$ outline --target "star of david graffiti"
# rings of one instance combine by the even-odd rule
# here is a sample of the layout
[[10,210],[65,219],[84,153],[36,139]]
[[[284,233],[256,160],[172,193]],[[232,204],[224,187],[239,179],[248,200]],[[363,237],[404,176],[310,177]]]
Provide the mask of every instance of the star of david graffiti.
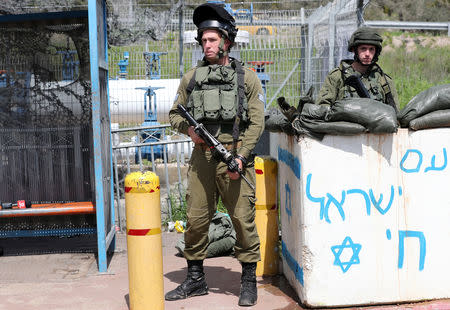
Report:
[[[353,264],[360,264],[359,255],[359,253],[361,249],[361,244],[355,244],[349,236],[347,236],[344,240],[341,245],[336,245],[331,247],[331,249],[335,257],[334,264],[335,265],[340,267],[344,274],[345,273],[346,273]],[[347,250],[347,248],[352,250],[353,253],[351,257],[348,262],[345,262],[341,261],[341,255],[346,248]]]

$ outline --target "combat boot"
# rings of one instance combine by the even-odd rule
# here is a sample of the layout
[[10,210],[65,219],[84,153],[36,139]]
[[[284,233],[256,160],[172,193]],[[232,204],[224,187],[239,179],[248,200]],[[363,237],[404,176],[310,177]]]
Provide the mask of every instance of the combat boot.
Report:
[[186,278],[183,283],[173,290],[168,292],[165,296],[165,300],[172,301],[181,299],[185,299],[189,297],[203,295],[208,294],[208,289],[207,284],[205,280],[205,275],[203,269],[203,260],[187,260],[188,270]]
[[241,306],[251,306],[256,304],[257,300],[257,294],[256,271],[256,263],[246,263],[242,262],[242,269],[241,284],[239,300],[238,305]]

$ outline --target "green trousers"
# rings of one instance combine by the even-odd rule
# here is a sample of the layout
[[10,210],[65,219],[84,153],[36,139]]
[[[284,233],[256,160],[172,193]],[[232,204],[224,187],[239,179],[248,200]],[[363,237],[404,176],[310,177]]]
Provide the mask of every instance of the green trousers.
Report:
[[[256,262],[260,260],[260,244],[255,223],[255,193],[243,179],[231,180],[226,172],[227,166],[213,158],[210,150],[195,146],[190,161],[190,166],[188,172],[188,185],[186,197],[187,205],[187,220],[185,234],[185,246],[184,255],[187,260],[202,260],[206,258],[208,242],[208,231],[210,222],[216,210],[216,206],[219,196],[227,209],[236,232],[235,255],[240,262]],[[255,185],[254,162],[248,164],[245,176]]]

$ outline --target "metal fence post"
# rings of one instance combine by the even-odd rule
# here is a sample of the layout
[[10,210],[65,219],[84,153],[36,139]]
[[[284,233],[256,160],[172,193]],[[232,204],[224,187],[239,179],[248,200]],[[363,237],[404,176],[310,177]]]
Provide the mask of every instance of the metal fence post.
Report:
[[335,40],[336,28],[336,17],[334,12],[330,12],[329,21],[329,56],[328,67],[328,71],[331,71],[334,67],[334,55]]
[[312,85],[312,66],[313,46],[314,26],[313,22],[309,22],[308,25],[308,42],[307,46],[306,63],[306,74],[305,72],[306,78],[306,89],[309,89]]

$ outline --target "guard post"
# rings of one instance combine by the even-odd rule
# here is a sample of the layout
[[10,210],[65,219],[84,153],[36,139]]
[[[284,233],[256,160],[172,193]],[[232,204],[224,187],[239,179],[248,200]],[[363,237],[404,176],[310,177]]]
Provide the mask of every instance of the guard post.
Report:
[[164,309],[163,274],[162,251],[161,221],[160,208],[160,188],[159,177],[153,172],[134,172],[127,175],[125,179],[125,197],[127,229],[128,268],[129,274],[129,291],[130,309],[135,310],[142,310],[153,309],[157,310]]
[[257,262],[256,276],[269,275],[276,275],[278,272],[279,252],[278,247],[279,234],[278,225],[277,188],[277,162],[272,158],[264,156],[256,156],[255,161],[256,191],[256,202],[255,206],[256,210],[255,221],[260,240],[260,245],[261,261]]

